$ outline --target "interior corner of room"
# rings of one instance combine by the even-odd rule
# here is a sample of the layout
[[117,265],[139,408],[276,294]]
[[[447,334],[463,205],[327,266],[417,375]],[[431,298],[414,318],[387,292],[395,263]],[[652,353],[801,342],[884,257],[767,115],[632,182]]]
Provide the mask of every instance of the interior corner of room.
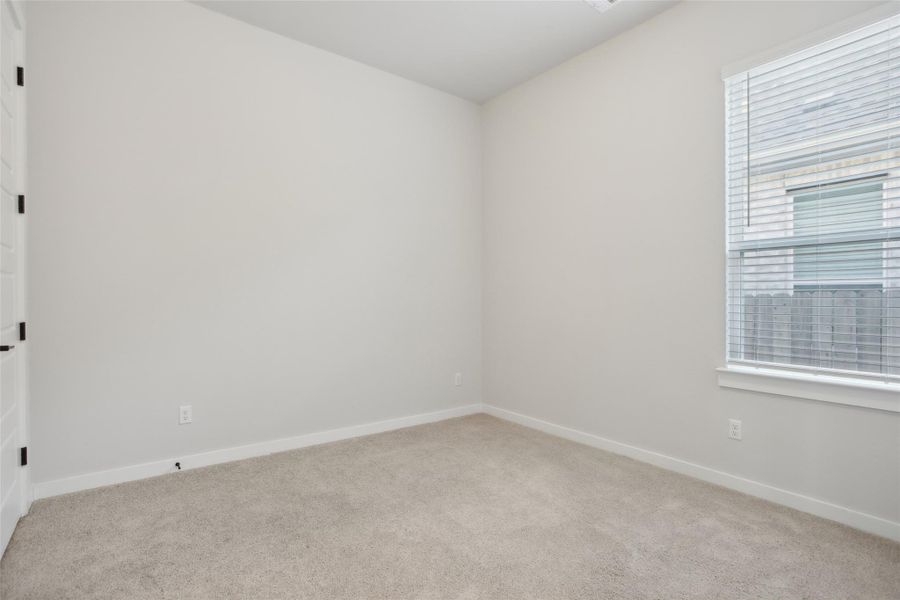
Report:
[[900,2],[814,0],[805,2],[608,0],[553,2],[0,1],[0,597],[19,598],[872,598],[900,597],[900,100]]

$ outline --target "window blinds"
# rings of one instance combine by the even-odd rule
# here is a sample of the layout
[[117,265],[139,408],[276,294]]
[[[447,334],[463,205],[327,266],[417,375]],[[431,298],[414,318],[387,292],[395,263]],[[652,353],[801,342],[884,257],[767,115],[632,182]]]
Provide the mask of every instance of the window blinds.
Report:
[[734,363],[882,378],[900,378],[900,16],[895,16],[855,32],[726,79],[727,287],[728,360]]

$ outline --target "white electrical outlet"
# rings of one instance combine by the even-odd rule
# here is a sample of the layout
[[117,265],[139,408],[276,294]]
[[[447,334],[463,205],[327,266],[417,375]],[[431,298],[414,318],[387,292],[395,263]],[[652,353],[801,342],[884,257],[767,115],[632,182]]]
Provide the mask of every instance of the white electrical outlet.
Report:
[[729,426],[728,435],[730,439],[738,440],[742,440],[742,421],[734,419],[729,419]]
[[179,416],[179,424],[188,424],[192,422],[192,405],[184,405],[180,407]]
[[455,374],[454,379],[454,385],[457,386],[461,386],[462,384],[462,373],[459,373],[459,372]]

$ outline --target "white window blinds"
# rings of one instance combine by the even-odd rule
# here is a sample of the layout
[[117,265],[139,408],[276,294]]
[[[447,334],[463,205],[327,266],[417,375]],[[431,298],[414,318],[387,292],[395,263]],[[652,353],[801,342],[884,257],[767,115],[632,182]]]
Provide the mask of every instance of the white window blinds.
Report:
[[834,40],[726,79],[727,185],[727,309],[729,362],[881,378],[900,378],[900,17],[895,16]]

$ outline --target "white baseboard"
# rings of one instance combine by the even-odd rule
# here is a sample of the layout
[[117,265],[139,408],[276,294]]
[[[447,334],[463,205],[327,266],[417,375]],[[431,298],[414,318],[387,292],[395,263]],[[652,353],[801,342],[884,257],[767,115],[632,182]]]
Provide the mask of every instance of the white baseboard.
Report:
[[665,455],[538,419],[490,405],[484,405],[484,412],[490,415],[567,439],[628,457],[676,472],[831,520],[889,539],[900,541],[900,523],[892,521],[814,498]]
[[33,484],[33,499],[37,499],[161,475],[174,472],[174,461],[180,461],[184,470],[191,469],[373,434],[482,412],[490,415],[567,439],[628,457],[841,523],[874,534],[900,541],[900,524],[872,515],[669,456],[538,419],[490,405],[474,404],[460,407],[297,436],[162,460]]
[[483,412],[480,403],[465,406],[324,431],[184,456],[176,457],[33,484],[33,496],[35,500],[88,489],[152,477],[174,472],[174,463],[179,460],[183,470],[208,466],[336,441],[384,432]]

